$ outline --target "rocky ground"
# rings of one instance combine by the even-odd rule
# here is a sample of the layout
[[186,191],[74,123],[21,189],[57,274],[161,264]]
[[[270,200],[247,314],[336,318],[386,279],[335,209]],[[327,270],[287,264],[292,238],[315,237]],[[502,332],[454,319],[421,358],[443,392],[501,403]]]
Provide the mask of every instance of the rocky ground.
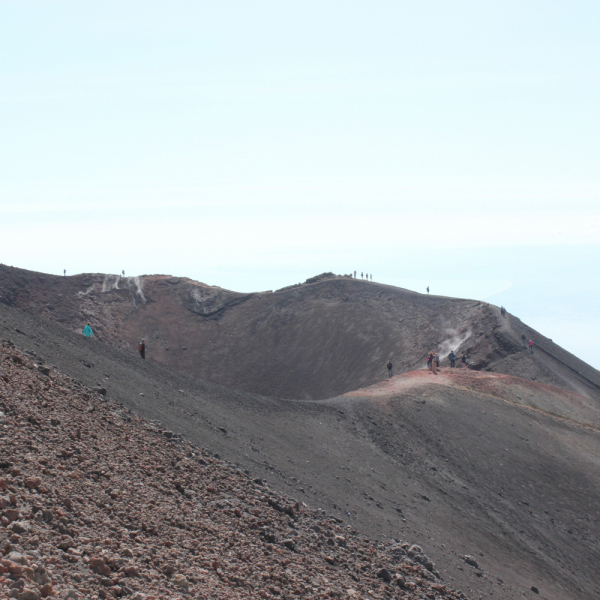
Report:
[[[407,599],[466,598],[462,593],[449,589],[439,578],[435,566],[418,546],[396,540],[384,543],[369,541],[350,525],[269,488],[261,479],[251,479],[247,473],[105,397],[105,389],[92,389],[37,361],[5,341],[0,346],[0,592],[0,596],[28,600],[48,597],[92,599],[126,597],[149,600],[191,597],[200,599],[295,598]],[[465,565],[477,566],[475,557],[464,557]]]

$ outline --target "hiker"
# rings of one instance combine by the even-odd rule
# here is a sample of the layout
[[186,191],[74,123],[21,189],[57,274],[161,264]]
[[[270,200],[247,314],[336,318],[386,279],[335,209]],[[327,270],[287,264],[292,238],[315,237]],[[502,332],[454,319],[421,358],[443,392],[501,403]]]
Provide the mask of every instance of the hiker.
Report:
[[523,345],[523,347],[526,347],[526,341],[527,339],[525,333],[523,333],[521,337]]
[[461,358],[462,368],[467,368],[467,358],[466,354],[463,353],[462,357]]
[[530,354],[534,354],[533,346],[534,344],[532,340],[530,338],[529,343]]
[[356,278],[357,274],[356,269],[354,272],[354,278]]
[[435,357],[436,367],[439,368],[439,361],[440,363],[439,354],[437,353],[435,353]]
[[454,351],[451,351],[449,355],[450,365],[451,368],[455,368],[455,359],[456,357]]
[[63,272],[64,276],[66,276],[66,269],[64,269]]
[[372,283],[372,274],[370,274],[370,280]]
[[388,372],[388,376],[391,377],[392,377],[392,372],[393,366],[391,360],[389,360],[386,366],[387,366]]
[[142,339],[142,340],[139,345],[138,350],[139,348],[140,355],[142,359],[145,359],[145,339]]
[[432,374],[436,374],[437,373],[436,366],[437,368],[436,359],[435,353],[431,352],[431,368]]
[[123,269],[122,271],[122,275],[124,278],[125,274],[125,272]]
[[429,287],[429,286],[427,286],[427,294],[429,294],[429,290],[430,292]]
[[91,327],[91,323],[90,325],[89,321],[83,330],[83,335],[88,338],[92,337],[95,335]]
[[431,352],[430,352],[427,357],[427,367],[430,371],[432,367],[433,356],[433,353]]
[[366,280],[368,281],[369,279],[369,275],[367,272],[365,275]]

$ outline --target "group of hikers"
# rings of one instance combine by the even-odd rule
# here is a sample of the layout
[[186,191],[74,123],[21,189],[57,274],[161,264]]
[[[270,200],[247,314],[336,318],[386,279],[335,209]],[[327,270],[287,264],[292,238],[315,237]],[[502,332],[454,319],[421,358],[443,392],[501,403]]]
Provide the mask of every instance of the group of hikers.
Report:
[[[427,354],[427,367],[434,375],[440,367],[440,360],[439,353],[432,351]],[[523,333],[521,338],[524,349],[528,347],[531,354],[534,354],[534,342]],[[457,356],[453,349],[448,355],[448,359],[450,364],[450,368],[455,368]],[[393,365],[390,359],[386,365],[388,372],[388,376],[390,379],[393,375]],[[467,360],[468,358],[466,353],[462,353],[461,358],[461,368],[467,368]]]
[[529,350],[531,354],[534,354],[534,350],[533,348],[534,344],[533,340],[529,339],[527,344],[527,337],[524,332],[521,337],[522,341],[523,347],[527,348],[528,345],[529,349]]
[[[95,337],[95,335],[90,322],[88,322],[82,332],[84,336],[88,338]],[[146,351],[145,339],[142,339],[138,346],[138,350],[142,359],[145,359],[145,349]]]
[[[360,275],[361,279],[365,279],[368,281],[372,281],[372,274],[365,273],[361,272]],[[354,271],[354,277],[356,280],[357,276],[357,271]]]
[[[440,366],[440,358],[438,353],[431,351],[427,356],[427,367],[434,375]],[[451,368],[456,368],[456,354],[453,349],[448,355],[448,359],[450,363]],[[467,356],[464,352],[461,357],[461,364],[462,368],[467,368]]]
[[[440,358],[438,353],[431,351],[427,356],[427,367],[434,375],[440,367]],[[451,368],[456,368],[456,355],[454,351],[451,351],[448,356]],[[387,364],[388,376],[390,379],[393,375],[393,365],[390,358]],[[461,360],[462,368],[467,368],[467,357],[466,353],[462,353]]]

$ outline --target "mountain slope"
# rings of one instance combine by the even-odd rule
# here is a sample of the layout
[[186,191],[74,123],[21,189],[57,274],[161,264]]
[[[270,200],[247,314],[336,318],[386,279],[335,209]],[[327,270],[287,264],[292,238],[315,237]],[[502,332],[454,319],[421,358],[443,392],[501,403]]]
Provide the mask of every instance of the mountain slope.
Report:
[[359,535],[355,529],[277,493],[226,462],[214,458],[178,438],[164,436],[160,429],[53,369],[38,370],[32,359],[9,343],[0,343],[0,436],[2,500],[0,578],[0,596],[28,600],[54,596],[62,598],[101,598],[130,597],[134,600],[177,598],[189,594],[196,598],[245,599],[361,597],[384,600],[400,590],[405,600],[418,600],[425,595],[459,600],[463,597],[440,582],[428,558],[411,543],[378,544]]
[[[90,320],[102,341],[134,353],[141,338],[146,338],[148,359],[196,377],[236,389],[283,398],[323,399],[376,383],[386,375],[385,363],[391,358],[398,373],[422,367],[428,351],[435,350],[445,357],[450,350],[468,353],[470,368],[503,372],[554,385],[595,398],[600,398],[600,373],[510,315],[503,319],[497,307],[477,301],[423,295],[386,285],[326,274],[276,292],[241,294],[181,278],[154,276],[135,278],[101,275],[53,276],[1,266],[0,271],[0,302],[55,320],[77,332]],[[535,354],[529,354],[520,340],[522,333],[535,341]]]
[[[595,399],[521,378],[486,372],[443,370],[437,377],[424,371],[410,372],[336,398],[318,401],[279,400],[236,391],[192,378],[74,333],[48,321],[0,305],[0,338],[11,339],[39,363],[52,364],[91,387],[105,387],[108,397],[147,418],[162,420],[161,429],[174,431],[246,469],[278,491],[302,499],[310,508],[322,508],[369,537],[408,539],[422,546],[447,584],[472,596],[482,595],[496,599],[542,597],[553,600],[593,600],[600,592],[598,572],[600,523],[597,499],[600,493],[600,406]],[[465,554],[474,557],[478,568],[464,562]]]

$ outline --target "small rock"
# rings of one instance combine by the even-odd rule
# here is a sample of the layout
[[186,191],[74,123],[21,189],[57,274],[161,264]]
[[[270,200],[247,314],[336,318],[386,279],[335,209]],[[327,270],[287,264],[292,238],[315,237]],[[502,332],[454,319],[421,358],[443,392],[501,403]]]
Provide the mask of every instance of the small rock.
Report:
[[387,583],[391,582],[392,578],[392,575],[389,570],[383,568],[377,573],[377,577],[384,580]]
[[22,534],[27,532],[30,530],[30,526],[26,523],[22,521],[15,521],[10,528],[15,534]]
[[2,516],[12,522],[16,521],[19,519],[20,515],[19,511],[15,509],[9,509],[4,511],[3,510]]
[[40,598],[39,594],[35,591],[30,589],[25,589],[17,596],[18,600],[39,600]]
[[54,518],[54,514],[52,510],[43,510],[42,513],[42,518],[44,522],[48,523],[52,522],[53,518]]
[[469,555],[466,555],[462,557],[465,562],[471,566],[476,567],[474,568],[479,568],[479,567],[478,563],[474,557]]
[[62,550],[67,550],[75,546],[74,540],[69,536],[65,536],[58,544],[58,548]]
[[89,569],[98,574],[105,576],[110,576],[111,572],[110,568],[105,564],[103,559],[98,557],[91,557],[88,565]]
[[29,563],[27,559],[24,555],[19,552],[15,551],[11,551],[7,556],[7,560],[11,561],[18,564],[25,566],[29,566]]
[[134,565],[128,565],[130,566],[126,566],[123,570],[124,574],[128,577],[138,577],[139,575],[138,568]]
[[34,571],[32,580],[39,586],[44,586],[47,584],[52,583],[50,579],[45,568],[38,565]]
[[46,583],[41,587],[40,592],[40,596],[43,598],[48,597],[54,594],[54,590],[52,584],[50,583]]
[[531,589],[531,591],[535,593],[535,594],[539,594],[539,590],[536,586],[532,586]]
[[186,590],[189,588],[190,584],[188,580],[181,574],[178,574],[173,577],[172,582],[175,586],[186,589]]
[[42,483],[41,478],[37,477],[30,477],[25,480],[25,486],[30,489],[34,489],[38,488],[41,484]]

